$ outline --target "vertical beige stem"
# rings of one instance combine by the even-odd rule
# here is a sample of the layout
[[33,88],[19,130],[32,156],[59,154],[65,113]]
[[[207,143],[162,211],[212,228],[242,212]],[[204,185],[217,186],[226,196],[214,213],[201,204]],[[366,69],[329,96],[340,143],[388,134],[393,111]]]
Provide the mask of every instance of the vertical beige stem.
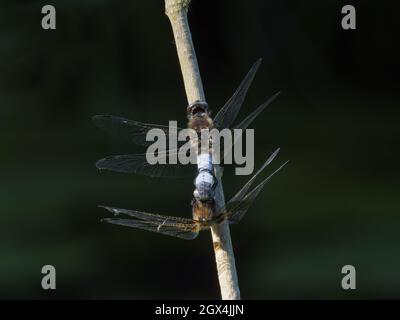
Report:
[[165,0],[166,8],[166,14],[170,20],[172,27],[179,60],[184,81],[185,90],[189,104],[190,104],[196,101],[205,101],[205,97],[202,82],[195,51],[187,18],[187,13],[190,0]]
[[[240,300],[240,293],[233,249],[230,233],[229,225],[226,221],[218,225],[213,226],[211,229],[214,250],[217,268],[222,300]],[[216,194],[215,201],[216,199],[217,210],[221,208],[225,205],[225,201],[222,183],[222,171],[219,166],[215,166],[215,174],[218,180],[218,184],[216,190]]]
[[[187,13],[190,0],[165,0],[166,13],[171,23],[173,31],[182,73],[188,102],[190,104],[196,101],[205,101],[205,97],[201,78],[187,17]],[[215,226],[211,230],[221,293],[222,299],[227,300],[236,300],[240,299],[240,294],[233,250],[229,227],[229,224],[225,223]],[[221,178],[222,172],[219,166],[215,166],[215,173],[219,181],[216,193],[216,205],[219,209],[224,206],[225,202]]]

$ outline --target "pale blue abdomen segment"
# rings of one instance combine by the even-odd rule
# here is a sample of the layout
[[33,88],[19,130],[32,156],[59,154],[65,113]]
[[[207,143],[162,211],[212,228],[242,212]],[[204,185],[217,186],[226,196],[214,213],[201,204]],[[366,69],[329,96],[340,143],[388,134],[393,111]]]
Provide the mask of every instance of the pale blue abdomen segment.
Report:
[[196,199],[201,200],[210,200],[214,197],[213,196],[214,176],[208,171],[201,171],[197,176],[195,180],[195,184],[196,188],[194,192],[194,195]]
[[197,160],[198,172],[207,171],[208,171],[212,172],[213,168],[212,163],[212,158],[211,153],[202,153],[197,156]]
[[212,174],[213,167],[212,164],[212,157],[210,153],[202,153],[198,155],[197,160],[198,170],[198,174],[195,180],[195,186],[196,188],[194,192],[194,197],[198,200],[209,200],[213,199],[213,187],[215,183],[214,177]]

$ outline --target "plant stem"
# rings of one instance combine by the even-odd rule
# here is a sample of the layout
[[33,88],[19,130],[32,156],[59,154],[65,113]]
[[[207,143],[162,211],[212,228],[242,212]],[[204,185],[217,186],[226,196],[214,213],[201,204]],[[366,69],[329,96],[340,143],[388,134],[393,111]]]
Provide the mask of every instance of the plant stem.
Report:
[[193,43],[187,17],[187,13],[190,0],[165,0],[166,14],[170,20],[172,27],[179,60],[183,77],[187,97],[189,104],[190,104],[196,101],[205,101],[205,97],[200,73]]
[[[191,104],[197,101],[205,101],[205,97],[196,55],[188,22],[187,15],[190,0],[165,0],[165,4],[166,14],[171,22],[185,87],[188,103]],[[212,227],[211,231],[221,293],[222,300],[240,300],[240,295],[234,255],[228,222],[224,222],[220,224]],[[222,170],[217,164],[214,168],[218,183],[215,197],[216,207],[217,211],[225,205],[224,193],[221,179],[222,177]]]

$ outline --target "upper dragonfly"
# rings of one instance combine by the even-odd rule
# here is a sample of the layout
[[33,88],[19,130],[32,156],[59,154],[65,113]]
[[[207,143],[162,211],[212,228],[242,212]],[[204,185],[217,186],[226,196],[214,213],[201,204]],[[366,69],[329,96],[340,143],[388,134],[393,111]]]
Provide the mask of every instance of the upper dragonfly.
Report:
[[223,208],[213,212],[201,210],[193,210],[193,219],[167,216],[125,209],[113,208],[115,207],[101,206],[103,207],[116,215],[123,214],[133,217],[135,219],[113,218],[107,218],[102,220],[110,223],[125,226],[142,229],[176,237],[187,240],[191,240],[197,237],[200,231],[208,229],[213,225],[226,221],[230,223],[238,223],[252,204],[257,196],[271,177],[281,169],[287,162],[282,165],[254,188],[251,191],[250,188],[259,174],[269,165],[278,153],[279,148],[269,157],[263,165],[240,190],[234,197],[229,200]]
[[[213,120],[209,117],[211,112],[205,102],[196,102],[187,108],[188,122],[188,127],[195,130],[197,133],[206,128],[210,129],[215,128],[219,130],[231,128],[239,112],[251,84],[260,65],[262,60],[260,58],[252,67],[240,84],[232,96],[219,111]],[[141,174],[153,177],[164,177],[175,178],[187,176],[193,176],[196,172],[196,166],[190,164],[184,165],[179,163],[175,164],[164,161],[159,161],[164,164],[149,164],[147,160],[146,153],[141,154],[117,155],[107,157],[99,160],[95,165],[100,169],[110,170],[119,172]],[[152,129],[161,129],[168,137],[171,127],[153,124],[143,123],[119,117],[107,115],[97,115],[92,118],[97,126],[113,134],[127,138],[138,145],[147,146],[151,145],[153,141],[146,141],[147,132]],[[240,123],[232,128],[245,130],[249,125],[279,94],[278,92],[258,107]],[[177,148],[158,152],[157,158],[161,160],[166,159],[179,153],[179,147],[186,142],[178,142]],[[197,171],[199,173],[201,166],[198,161]],[[182,129],[178,127],[172,129],[178,131]],[[202,157],[204,162],[211,161]],[[203,164],[209,168],[208,163]]]

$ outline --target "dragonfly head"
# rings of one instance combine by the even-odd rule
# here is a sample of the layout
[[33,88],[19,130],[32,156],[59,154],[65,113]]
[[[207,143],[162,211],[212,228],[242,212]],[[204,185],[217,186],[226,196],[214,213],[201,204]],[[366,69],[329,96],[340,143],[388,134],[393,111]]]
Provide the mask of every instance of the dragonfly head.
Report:
[[193,197],[192,204],[192,209],[193,219],[197,221],[204,222],[212,220],[214,217],[214,200],[201,201],[194,198]]
[[211,129],[213,125],[213,123],[210,117],[209,117],[211,112],[210,111],[208,107],[208,103],[199,101],[190,105],[187,109],[188,127],[195,130],[196,132],[200,132],[201,129],[205,129],[207,128]]
[[205,101],[196,101],[188,106],[187,109],[187,115],[189,119],[194,116],[200,116],[209,115],[210,113],[210,111],[208,105]]

